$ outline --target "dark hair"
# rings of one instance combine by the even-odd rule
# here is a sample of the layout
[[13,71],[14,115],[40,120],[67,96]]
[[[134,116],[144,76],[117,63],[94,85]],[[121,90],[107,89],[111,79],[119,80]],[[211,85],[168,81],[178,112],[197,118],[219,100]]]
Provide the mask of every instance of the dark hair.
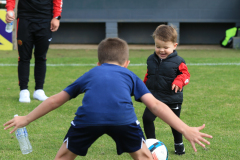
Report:
[[177,41],[177,32],[175,28],[175,27],[167,25],[159,25],[153,33],[152,37],[155,39],[156,38],[165,42],[170,41],[174,43],[178,42]]
[[107,38],[103,40],[99,43],[98,50],[98,59],[100,63],[101,64],[109,62],[116,62],[120,64],[121,65],[123,65],[126,60],[128,60],[129,55],[129,51],[127,43],[123,40],[119,38]]

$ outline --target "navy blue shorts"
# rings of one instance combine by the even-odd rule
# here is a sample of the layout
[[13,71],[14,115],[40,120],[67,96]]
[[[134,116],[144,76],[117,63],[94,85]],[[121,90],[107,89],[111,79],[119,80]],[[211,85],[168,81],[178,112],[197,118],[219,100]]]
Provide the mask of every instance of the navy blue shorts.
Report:
[[116,144],[117,150],[117,154],[119,155],[125,152],[131,153],[137,151],[142,148],[142,142],[146,140],[144,136],[141,128],[138,121],[136,123],[128,124],[130,125],[110,126],[86,126],[79,128],[75,128],[72,124],[68,131],[64,139],[64,142],[67,142],[67,148],[73,153],[81,156],[85,156],[87,153],[89,147],[100,137],[104,134],[106,134],[113,138]]

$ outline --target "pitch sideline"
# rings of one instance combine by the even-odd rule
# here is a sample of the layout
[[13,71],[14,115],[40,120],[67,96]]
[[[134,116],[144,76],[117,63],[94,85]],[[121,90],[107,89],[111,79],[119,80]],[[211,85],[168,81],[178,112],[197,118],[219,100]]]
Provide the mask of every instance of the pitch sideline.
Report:
[[[223,66],[240,65],[240,63],[187,63],[187,66]],[[97,64],[47,64],[47,66],[51,67],[52,65],[52,67],[65,66],[97,66]],[[0,62],[0,66],[6,67],[7,66],[19,66],[16,64],[1,64]],[[129,66],[145,66],[147,65],[142,63],[138,64],[131,64],[130,62]],[[34,66],[34,64],[30,64],[30,66]]]

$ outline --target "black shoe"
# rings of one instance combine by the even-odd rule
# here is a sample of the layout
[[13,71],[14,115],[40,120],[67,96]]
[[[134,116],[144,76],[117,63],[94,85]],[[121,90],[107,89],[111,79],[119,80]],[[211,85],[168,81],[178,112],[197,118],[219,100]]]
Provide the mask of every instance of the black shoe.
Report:
[[184,145],[183,143],[179,144],[175,144],[175,154],[180,155],[185,154],[185,150]]

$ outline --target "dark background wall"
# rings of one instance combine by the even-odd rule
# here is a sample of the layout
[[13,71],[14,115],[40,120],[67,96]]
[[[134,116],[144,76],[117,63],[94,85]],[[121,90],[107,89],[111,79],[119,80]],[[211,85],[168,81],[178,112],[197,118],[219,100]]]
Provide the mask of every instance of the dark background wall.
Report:
[[101,40],[105,38],[105,23],[101,22],[95,23],[86,22],[88,23],[78,22],[70,22],[66,23],[61,23],[58,31],[53,33],[53,43],[60,43],[65,44],[63,43],[74,44],[85,44],[89,43],[92,44],[96,44],[100,42]]
[[240,0],[63,0],[63,9],[61,23],[59,30],[54,34],[52,43],[89,43],[96,44],[106,37],[115,37],[117,36],[124,39],[129,43],[136,44],[152,44],[153,42],[151,35],[155,28],[160,24],[174,24],[178,29],[180,44],[219,44],[220,39],[224,38],[225,30],[232,27],[240,25]]

